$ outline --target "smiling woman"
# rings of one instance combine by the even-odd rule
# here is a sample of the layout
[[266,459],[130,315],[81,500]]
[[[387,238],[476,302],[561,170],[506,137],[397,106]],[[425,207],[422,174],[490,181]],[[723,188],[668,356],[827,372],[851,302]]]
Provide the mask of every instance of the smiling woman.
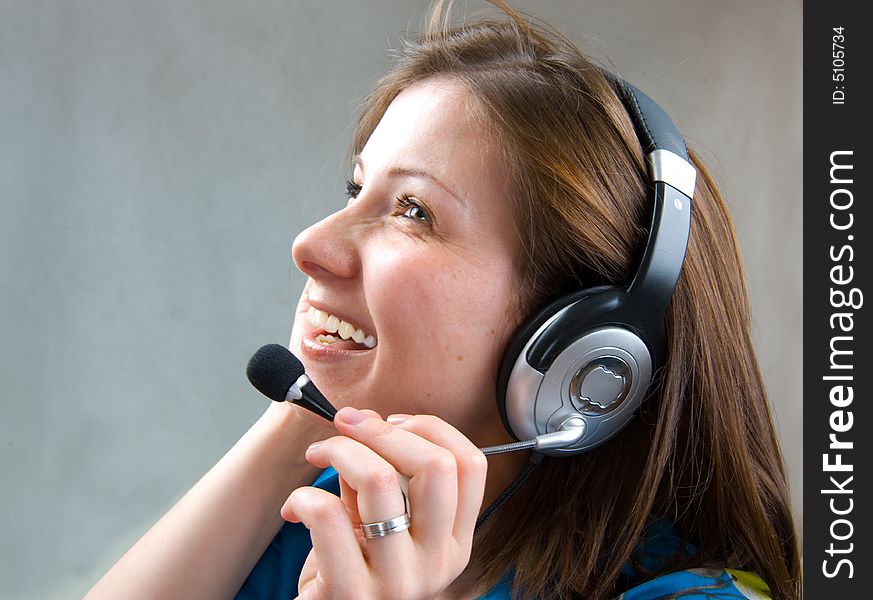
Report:
[[[301,352],[310,376],[336,405],[373,408],[385,415],[398,412],[436,414],[456,427],[480,446],[511,441],[501,424],[494,399],[495,374],[501,353],[520,315],[512,301],[519,284],[516,267],[520,247],[511,209],[506,202],[506,175],[496,153],[489,149],[488,132],[478,123],[467,90],[454,80],[432,78],[410,87],[397,96],[379,122],[357,159],[348,206],[301,233],[294,242],[293,261],[309,278],[299,305],[290,343],[292,351]],[[378,344],[372,351],[350,352],[315,340],[322,330],[302,317],[312,306],[373,334]],[[397,365],[412,365],[414,377],[398,377]],[[508,482],[493,482],[492,496]],[[454,194],[437,181],[451,182]]]
[[[339,409],[333,425],[294,405],[274,404],[253,428],[92,590],[92,598],[118,596],[280,598],[625,598],[796,598],[799,594],[799,561],[781,459],[749,330],[750,317],[741,263],[729,215],[705,168],[652,100],[596,66],[563,37],[497,1],[503,17],[448,26],[451,4],[435,3],[428,30],[399,50],[396,63],[366,100],[356,131],[347,206],[301,232],[293,246],[293,262],[308,278],[296,310],[289,348],[301,356],[308,374]],[[549,432],[581,429],[597,441],[554,451],[541,448],[486,458],[478,447],[514,443],[518,418],[506,400],[507,376],[526,369],[521,405],[555,388],[542,420]],[[644,347],[640,354],[610,337],[596,365],[580,350],[554,385],[531,340],[562,340],[594,316],[610,336],[617,322]],[[577,348],[575,337],[541,359],[558,363]],[[201,543],[220,527],[222,544]],[[599,297],[616,303],[595,316]]]

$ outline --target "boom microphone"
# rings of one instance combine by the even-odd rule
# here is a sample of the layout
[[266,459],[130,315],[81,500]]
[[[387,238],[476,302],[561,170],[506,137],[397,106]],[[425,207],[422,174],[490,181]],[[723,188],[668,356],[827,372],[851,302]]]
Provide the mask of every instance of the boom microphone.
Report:
[[[266,396],[277,402],[291,401],[332,422],[337,411],[310,380],[300,360],[287,348],[278,344],[269,344],[260,348],[250,359],[247,369],[248,378],[254,387]],[[555,432],[540,435],[532,439],[496,446],[480,448],[484,455],[499,454],[522,450],[537,450],[570,447],[584,437],[586,430],[584,419],[573,417],[561,424]]]
[[305,373],[304,366],[297,357],[284,346],[277,344],[268,344],[257,350],[248,363],[247,372],[248,379],[257,390],[274,401],[281,402],[290,401],[332,422],[337,411],[311,381]]

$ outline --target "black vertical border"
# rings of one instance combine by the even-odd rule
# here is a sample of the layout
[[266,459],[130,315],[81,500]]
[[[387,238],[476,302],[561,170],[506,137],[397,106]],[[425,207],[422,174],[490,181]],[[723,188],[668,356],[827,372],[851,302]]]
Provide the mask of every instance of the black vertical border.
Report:
[[[804,213],[804,308],[803,397],[804,421],[804,483],[803,556],[805,597],[810,599],[873,598],[873,586],[867,578],[873,568],[870,549],[870,467],[873,433],[870,408],[873,365],[869,361],[870,323],[868,302],[873,302],[870,280],[871,263],[869,238],[873,235],[869,206],[871,200],[870,140],[871,82],[870,38],[873,33],[873,22],[861,16],[865,2],[816,2],[808,0],[803,3],[804,67],[804,157],[803,161]],[[857,287],[862,297],[859,308],[832,306],[832,289],[847,293]],[[841,384],[853,387],[852,403],[842,407],[834,406],[830,397],[833,386]],[[851,369],[831,370],[831,346],[834,336],[851,336],[851,340],[838,340],[834,346],[853,353],[839,356],[840,363],[853,365]],[[836,159],[854,168],[835,172],[835,179],[852,179],[852,183],[831,183],[831,154],[836,151],[851,152]],[[831,208],[831,195],[841,188],[851,193],[851,207],[841,210]],[[832,464],[838,453],[853,470],[825,472],[824,454]],[[852,324],[852,331],[843,331],[832,318],[833,313],[852,313],[841,325]],[[840,442],[852,442],[852,449],[829,449],[832,432]],[[836,192],[836,204],[848,205],[850,196],[845,192]],[[831,226],[831,214],[838,225],[846,225],[851,213],[852,227],[842,231]],[[852,381],[824,380],[825,375],[852,375]],[[852,281],[837,286],[831,276],[847,279],[852,266]],[[835,91],[846,94],[842,104],[835,103]],[[851,417],[851,429],[835,433],[832,424],[844,429]],[[843,57],[834,44],[843,35]]]

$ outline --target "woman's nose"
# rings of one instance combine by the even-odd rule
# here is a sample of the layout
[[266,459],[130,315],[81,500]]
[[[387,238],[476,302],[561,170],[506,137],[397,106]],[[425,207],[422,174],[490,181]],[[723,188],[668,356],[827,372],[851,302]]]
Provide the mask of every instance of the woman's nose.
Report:
[[352,225],[342,214],[347,211],[341,210],[314,224],[302,232],[295,238],[292,248],[292,258],[297,268],[307,275],[315,279],[333,277],[348,279],[355,277],[359,267],[359,259],[358,250],[353,239]]

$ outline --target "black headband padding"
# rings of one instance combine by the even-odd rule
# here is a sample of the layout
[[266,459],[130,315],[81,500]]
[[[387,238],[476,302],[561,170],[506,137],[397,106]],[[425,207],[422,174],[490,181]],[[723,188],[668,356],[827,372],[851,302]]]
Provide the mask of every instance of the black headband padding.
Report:
[[601,69],[601,73],[610,81],[632,120],[645,155],[649,154],[657,149],[667,150],[690,162],[686,145],[672,120],[662,108],[644,93],[628,82],[605,70]]

